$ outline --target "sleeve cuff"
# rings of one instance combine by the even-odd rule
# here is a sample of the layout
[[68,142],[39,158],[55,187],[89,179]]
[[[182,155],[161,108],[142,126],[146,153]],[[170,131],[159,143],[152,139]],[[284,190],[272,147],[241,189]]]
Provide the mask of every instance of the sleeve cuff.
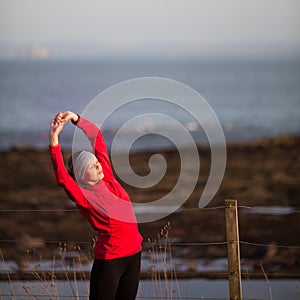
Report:
[[76,127],[78,123],[79,123],[81,118],[79,114],[77,114],[78,118],[78,120],[77,121],[73,121],[73,118],[71,121]]
[[56,144],[58,145],[49,145],[49,149],[52,150],[50,149],[55,149],[60,148],[60,144]]

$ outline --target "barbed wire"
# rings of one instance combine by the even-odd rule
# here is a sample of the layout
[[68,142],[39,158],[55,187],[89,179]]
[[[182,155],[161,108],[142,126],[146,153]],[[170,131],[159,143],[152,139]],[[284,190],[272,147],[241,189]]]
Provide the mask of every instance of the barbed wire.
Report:
[[[47,212],[52,213],[59,212],[79,212],[79,210],[75,208],[73,209],[0,209],[0,213],[19,212]],[[199,212],[211,210],[217,210],[224,209],[227,207],[225,206],[217,206],[215,207],[193,208],[182,208],[177,211],[175,211],[175,213],[184,212]],[[237,206],[238,209],[242,209],[257,210],[258,208],[262,208],[262,207],[268,210],[269,211],[264,214],[273,213],[271,212],[278,213],[278,207],[274,208],[274,206],[253,206],[255,207],[241,205]],[[290,214],[296,213],[300,213],[300,208],[299,210],[294,207],[290,207],[292,210],[288,213],[281,215],[284,216]],[[257,214],[263,214],[262,212],[258,212]],[[283,209],[286,206],[282,206]]]
[[[65,276],[65,279],[73,280],[74,271],[63,270],[63,271],[46,270],[34,271],[36,270],[20,271],[12,272],[12,270],[3,268],[0,272],[0,282],[4,281],[3,280],[3,276],[7,275],[10,277],[7,280],[15,281],[17,279],[11,278],[16,273],[18,279],[22,278],[22,274],[25,275],[26,280],[38,280],[35,274],[43,274],[54,275],[57,281],[63,280],[58,277],[59,274]],[[263,272],[265,273],[252,272],[242,269],[241,273],[242,279],[259,278],[265,278],[266,275],[268,278],[277,279],[300,279],[300,273],[285,273]],[[200,272],[194,273],[189,278],[187,275],[190,271],[182,271],[180,272],[176,271],[177,280],[192,279],[209,279],[225,279],[229,277],[229,273],[224,271],[214,272]],[[141,280],[147,280],[151,278],[148,276],[151,271],[150,269],[148,270],[141,270]],[[88,279],[88,274],[90,274],[90,270],[82,270],[74,272],[78,275],[83,274],[87,275],[86,279]],[[66,272],[70,272],[71,278],[70,276],[67,278]],[[32,275],[32,277],[28,277],[28,273]],[[168,273],[174,272],[171,269]],[[36,263],[40,264],[40,261],[36,261]],[[160,271],[160,273],[165,273],[165,271]],[[180,277],[182,273],[185,277]],[[143,277],[146,273],[147,278]],[[168,280],[172,280],[169,277]]]
[[80,212],[76,209],[2,209],[4,210],[0,210],[0,212],[32,212]]
[[240,241],[240,244],[255,246],[266,247],[268,247],[272,245],[272,247],[281,248],[296,249],[300,249],[300,246],[294,245],[277,245],[272,243],[272,244],[257,243],[253,242]]
[[[46,241],[42,241],[46,244],[56,244],[58,245],[71,243],[80,244],[93,244],[93,241],[66,241],[60,240],[62,241],[54,240],[44,240]],[[10,240],[6,239],[8,240],[0,240],[0,243],[22,243],[25,242],[21,239],[18,239]]]
[[[214,242],[194,242],[184,243],[186,242],[178,243],[171,243],[173,242],[168,243],[168,246],[175,247],[203,246],[226,245],[237,241],[216,241]],[[300,245],[278,245],[271,243],[270,244],[245,241],[239,241],[240,244],[252,246],[266,247],[270,247],[271,246],[277,248],[296,249],[300,249]],[[78,241],[64,240],[66,241],[60,240],[44,240],[46,241],[42,241],[46,244],[56,244],[58,245],[71,243],[80,245],[81,244],[92,244],[95,242],[93,241]],[[24,241],[25,240],[19,239],[1,239],[0,243],[23,243]],[[153,243],[148,241],[143,243],[145,246],[148,245],[150,246],[154,244],[157,246],[164,246],[167,244],[157,242],[157,241]]]

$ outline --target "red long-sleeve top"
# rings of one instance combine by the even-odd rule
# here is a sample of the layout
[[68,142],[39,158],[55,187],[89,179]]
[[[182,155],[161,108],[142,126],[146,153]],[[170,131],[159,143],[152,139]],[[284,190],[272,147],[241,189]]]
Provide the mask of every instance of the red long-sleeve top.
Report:
[[94,150],[94,153],[101,165],[105,177],[96,185],[84,186],[80,186],[68,173],[65,167],[60,145],[49,146],[54,171],[58,185],[63,187],[69,199],[74,202],[81,213],[98,233],[98,237],[94,249],[94,257],[97,259],[103,259],[107,260],[134,255],[142,250],[141,246],[142,238],[139,232],[132,206],[128,194],[114,177],[105,142],[99,128],[89,121],[81,117],[76,125],[83,131],[89,140]]

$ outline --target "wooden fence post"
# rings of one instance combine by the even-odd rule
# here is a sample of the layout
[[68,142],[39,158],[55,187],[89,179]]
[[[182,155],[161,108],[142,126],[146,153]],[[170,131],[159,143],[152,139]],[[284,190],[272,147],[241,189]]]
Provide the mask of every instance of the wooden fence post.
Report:
[[230,200],[225,200],[225,208],[226,230],[227,245],[228,255],[228,265],[229,281],[230,299],[242,299],[241,273],[240,262],[239,232],[238,227],[238,219],[237,200],[228,199]]

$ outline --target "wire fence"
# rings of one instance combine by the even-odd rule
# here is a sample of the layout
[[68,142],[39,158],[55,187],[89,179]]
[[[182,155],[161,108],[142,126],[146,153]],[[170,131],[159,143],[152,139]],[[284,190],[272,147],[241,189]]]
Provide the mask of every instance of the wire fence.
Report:
[[[78,209],[1,209],[0,213],[68,213],[78,213]],[[176,247],[194,247],[227,246],[229,242],[227,241],[192,242],[176,242],[169,241],[169,250]],[[268,272],[242,271],[242,276],[246,278],[255,277],[264,278],[262,277],[283,278],[300,278],[300,274],[296,273],[288,273],[288,274],[272,272]],[[179,211],[182,213],[194,213],[215,210],[221,210],[227,208],[224,206],[215,206],[217,207],[195,208],[184,208]],[[93,245],[94,241],[87,241],[83,240],[79,241],[45,240],[44,243],[49,245],[53,244],[60,245],[66,243],[74,243],[77,245]],[[67,299],[74,298],[74,294],[70,296],[66,295],[33,294],[35,299],[49,298],[54,299]],[[270,247],[270,243],[252,242],[253,241],[239,240],[240,245],[266,248]],[[275,244],[271,246],[279,250],[286,249],[300,250],[300,245]],[[26,294],[2,294],[0,289],[0,299],[7,297],[11,297],[11,299],[17,299],[26,296]],[[19,239],[0,239],[0,250],[1,248],[1,244],[17,244],[22,241]],[[183,300],[184,299],[229,299],[227,298],[187,297],[181,296],[179,297],[172,297],[173,300],[179,299]],[[225,278],[228,276],[228,272],[207,272],[206,275],[218,278],[220,275]],[[257,211],[257,207],[242,206],[238,206],[238,209],[253,211],[254,215]],[[143,250],[147,250],[152,245],[150,241],[145,241],[143,244]],[[137,299],[157,299],[157,297],[146,296],[148,297],[138,296]],[[298,214],[300,211],[298,208],[293,208],[290,214]],[[76,295],[76,299],[87,299],[87,295]],[[2,269],[0,272],[9,275],[10,270]],[[162,248],[165,244],[159,242],[155,245]],[[278,208],[274,209],[274,213],[278,214]],[[180,276],[180,272],[176,272],[176,276]],[[258,298],[248,298],[247,299],[257,300]],[[272,208],[269,208],[268,212],[272,212]],[[289,214],[282,214],[282,217],[284,217]],[[159,299],[168,299],[163,297]]]
[[[0,213],[29,213],[33,212],[40,213],[59,213],[63,212],[70,213],[79,213],[78,209],[0,209]],[[226,245],[229,243],[226,241],[217,241],[213,242],[206,242],[184,243],[171,243],[171,246],[199,246],[222,245]],[[196,212],[215,210],[225,209],[225,206],[218,206],[216,207],[194,208],[184,208],[179,211],[182,212],[193,212],[198,213]],[[70,242],[78,244],[93,244],[93,241],[74,241],[52,240],[45,240],[44,242],[47,244],[58,244]],[[241,241],[240,239],[240,244],[255,246],[264,247],[269,247],[270,244],[261,243],[246,241]],[[273,246],[277,248],[296,249],[300,249],[300,245],[279,245],[277,244]],[[21,241],[17,239],[10,240],[9,239],[0,239],[0,243],[18,243]],[[244,209],[256,211],[258,207],[242,206],[238,206],[239,209]],[[300,213],[300,210],[294,208],[290,214],[296,214]],[[274,209],[275,214],[278,212],[278,208]],[[272,213],[272,207],[267,211]]]
[[[47,213],[64,212],[78,212],[77,208],[71,209],[65,209],[61,208],[63,209],[0,209],[0,213],[9,212],[43,212]],[[216,210],[224,209],[227,207],[223,206],[217,206],[215,207],[194,208],[183,208],[178,210],[178,212],[199,212],[203,211]],[[256,211],[258,207],[257,206],[253,207],[249,206],[239,205],[238,208],[241,209],[245,209],[252,210]],[[272,207],[272,206],[268,208],[268,212],[278,212],[278,208],[276,207]],[[292,213],[300,213],[300,209],[296,208],[293,208],[291,212]],[[284,206],[279,208],[280,209],[284,208]],[[267,205],[263,207],[267,208]]]

